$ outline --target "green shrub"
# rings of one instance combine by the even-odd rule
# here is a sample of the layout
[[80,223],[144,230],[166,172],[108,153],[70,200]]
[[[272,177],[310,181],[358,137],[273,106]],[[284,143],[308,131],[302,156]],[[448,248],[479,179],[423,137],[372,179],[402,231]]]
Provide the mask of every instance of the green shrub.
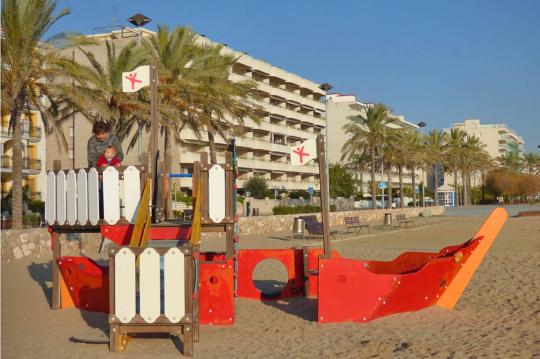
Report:
[[244,186],[245,190],[250,192],[250,196],[255,198],[258,199],[264,199],[266,195],[267,197],[268,192],[268,188],[267,183],[265,179],[261,177],[252,177],[246,182]]
[[310,198],[309,194],[307,191],[303,190],[295,190],[297,191],[292,191],[288,193],[288,197],[292,199],[297,199],[301,198],[306,199]]
[[177,202],[181,202],[187,205],[187,206],[191,206],[192,204],[193,198],[190,196],[189,196],[182,192],[178,191],[177,191],[175,196],[173,192],[172,197],[173,202],[175,199]]
[[30,199],[28,202],[28,207],[32,212],[39,213],[44,213],[45,209],[45,201]]
[[32,214],[23,215],[23,225],[26,227],[39,227],[41,222],[41,218],[39,214],[34,214],[36,213]]

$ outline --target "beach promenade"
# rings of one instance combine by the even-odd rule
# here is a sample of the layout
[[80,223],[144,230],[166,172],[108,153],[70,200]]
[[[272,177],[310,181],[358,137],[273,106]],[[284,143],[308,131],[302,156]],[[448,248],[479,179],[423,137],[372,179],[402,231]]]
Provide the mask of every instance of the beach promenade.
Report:
[[[540,221],[538,217],[520,218],[510,217],[481,266],[453,311],[432,307],[422,311],[389,316],[365,324],[345,323],[320,325],[316,323],[316,301],[303,298],[281,301],[261,302],[239,299],[236,308],[236,325],[228,327],[201,327],[201,341],[194,346],[194,355],[201,358],[236,357],[240,358],[323,357],[357,358],[370,357],[389,358],[393,357],[408,358],[532,357],[540,355],[540,335],[538,328],[540,317]],[[68,340],[70,336],[105,336],[107,315],[70,309],[59,311],[50,311],[51,290],[49,262],[26,258],[2,264],[2,358],[89,358],[104,357],[155,358],[179,356],[175,343],[167,338],[132,340],[124,353],[118,354],[109,353],[107,345],[76,344]],[[345,257],[388,260],[407,250],[435,251],[449,244],[459,244],[469,239],[484,220],[484,215],[460,216],[458,210],[452,210],[445,216],[416,219],[417,227],[410,229],[377,230],[369,234],[356,235],[339,233],[332,246]],[[317,241],[286,240],[288,233],[241,237],[241,248],[284,248],[313,244]],[[256,280],[276,283],[276,273],[263,269]],[[205,241],[205,249],[219,249],[215,241]],[[472,207],[482,213],[483,207]],[[538,209],[528,205],[524,209]]]

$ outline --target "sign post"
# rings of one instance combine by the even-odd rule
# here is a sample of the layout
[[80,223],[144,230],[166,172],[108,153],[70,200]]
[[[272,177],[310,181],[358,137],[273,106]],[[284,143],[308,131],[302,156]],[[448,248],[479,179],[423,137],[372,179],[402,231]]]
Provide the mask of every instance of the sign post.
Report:
[[[316,139],[310,139],[303,142],[298,146],[290,147],[290,158],[292,166],[299,166],[304,165],[313,159],[318,158],[319,170],[321,201],[321,210],[322,214],[324,258],[329,258],[331,250],[330,246],[329,229],[329,186],[328,169],[326,161],[325,135],[318,135]],[[311,189],[311,194],[314,189],[310,187]]]

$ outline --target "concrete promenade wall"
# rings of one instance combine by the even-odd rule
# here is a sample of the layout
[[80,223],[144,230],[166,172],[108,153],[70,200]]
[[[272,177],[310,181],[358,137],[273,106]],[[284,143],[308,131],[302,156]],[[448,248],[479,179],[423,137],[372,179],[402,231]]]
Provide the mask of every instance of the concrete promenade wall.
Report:
[[[9,261],[30,256],[34,258],[51,258],[52,254],[50,247],[50,236],[46,228],[36,228],[21,230],[2,230],[1,237],[1,249],[2,261]],[[240,234],[243,241],[249,240],[249,235],[280,232],[288,232],[292,230],[293,219],[302,214],[276,215],[248,217],[241,217],[239,221]],[[62,236],[62,251],[64,255],[74,255],[87,254],[92,256],[97,253],[101,237],[99,233],[68,234]],[[330,213],[330,226],[336,226],[343,225],[343,217],[358,216],[361,222],[382,223],[384,215],[388,210],[377,209],[379,210],[365,210],[334,212]],[[422,211],[429,210],[433,216],[444,214],[445,207],[441,206],[425,208],[417,208],[391,209],[395,221],[395,215],[402,213],[409,217],[417,217]],[[306,214],[316,216],[321,220],[321,214]],[[205,233],[203,237],[216,234]]]
[[[267,216],[241,217],[239,223],[240,235],[244,237],[250,234],[257,234],[273,232],[291,232],[294,218],[305,215],[316,215],[320,222],[321,219],[321,213],[299,214]],[[330,212],[330,226],[335,226],[344,225],[344,217],[358,217],[361,222],[378,222],[382,224],[385,213],[391,211],[387,209],[378,209],[376,210],[362,210],[348,211]],[[429,210],[432,215],[440,215],[444,214],[445,206],[434,206],[426,208],[396,208],[391,210],[394,222],[396,214],[404,214],[408,217],[418,217],[420,213]]]

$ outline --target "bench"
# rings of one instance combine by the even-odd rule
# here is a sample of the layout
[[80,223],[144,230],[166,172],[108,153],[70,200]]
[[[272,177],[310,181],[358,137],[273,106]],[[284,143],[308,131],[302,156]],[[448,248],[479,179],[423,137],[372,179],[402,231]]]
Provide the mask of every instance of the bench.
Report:
[[183,220],[193,220],[193,210],[191,209],[187,209],[183,211]]
[[370,228],[369,224],[361,224],[359,218],[357,217],[345,217],[344,219],[346,230],[347,228],[347,234],[351,228],[355,230],[358,234],[358,230],[360,230],[360,232],[362,228],[367,228],[368,234]]
[[396,219],[397,221],[399,226],[403,225],[404,223],[407,228],[409,224],[414,224],[415,221],[412,219],[407,219],[405,215],[403,214],[398,214],[396,215]]
[[[309,235],[312,235],[323,236],[323,224],[319,222],[318,221],[316,217],[317,216],[302,216],[299,218],[303,218],[305,222],[305,227],[308,232]],[[337,231],[329,231],[330,236],[331,236],[335,239],[336,239],[335,235],[337,234]]]

